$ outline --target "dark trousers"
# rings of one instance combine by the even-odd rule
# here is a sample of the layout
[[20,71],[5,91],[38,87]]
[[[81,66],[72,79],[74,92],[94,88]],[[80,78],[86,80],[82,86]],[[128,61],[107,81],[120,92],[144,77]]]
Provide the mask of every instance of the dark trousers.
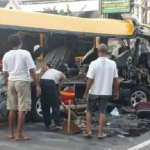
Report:
[[[41,91],[41,103],[43,115],[43,118],[45,126],[47,127],[51,125],[51,119],[53,118],[55,122],[56,127],[57,126],[60,126],[60,104],[58,92],[55,82],[52,80],[41,79],[40,81]],[[50,108],[52,108],[52,115],[50,112]]]

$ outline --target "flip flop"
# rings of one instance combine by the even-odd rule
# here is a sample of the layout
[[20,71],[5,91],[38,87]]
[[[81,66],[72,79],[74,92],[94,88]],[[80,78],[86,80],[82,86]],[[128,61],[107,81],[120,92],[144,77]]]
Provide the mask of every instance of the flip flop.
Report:
[[106,134],[102,134],[104,135],[99,137],[100,136],[96,137],[99,139],[103,139],[107,137],[107,135]]
[[85,131],[82,136],[86,138],[91,138],[92,136],[92,132]]
[[28,137],[23,137],[21,138],[16,138],[16,141],[28,141],[32,139]]

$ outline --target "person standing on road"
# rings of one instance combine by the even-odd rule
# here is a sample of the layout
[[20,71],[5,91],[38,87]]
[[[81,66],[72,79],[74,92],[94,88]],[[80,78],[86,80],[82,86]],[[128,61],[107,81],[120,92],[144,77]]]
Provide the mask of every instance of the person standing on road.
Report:
[[[41,93],[41,102],[43,115],[45,127],[47,128],[51,127],[51,118],[53,117],[55,123],[55,127],[56,129],[60,129],[60,101],[59,94],[61,90],[62,86],[66,79],[66,76],[61,72],[55,69],[51,68],[50,64],[47,64],[48,68],[48,69],[42,76],[40,80],[40,84],[42,92]],[[52,114],[50,114],[50,108],[52,108]]]
[[14,124],[16,117],[16,111],[19,111],[18,116],[18,125],[16,139],[17,141],[30,140],[30,138],[29,137],[25,137],[22,132],[25,119],[26,112],[32,107],[28,105],[29,100],[31,101],[30,80],[30,74],[33,79],[36,85],[37,96],[40,96],[41,90],[39,84],[38,79],[35,72],[35,65],[29,52],[26,50],[21,49],[22,45],[22,41],[20,35],[18,34],[13,34],[8,37],[8,41],[12,49],[4,55],[3,60],[3,70],[5,83],[7,87],[7,108],[9,111],[9,133],[8,138],[11,139],[15,138],[14,131]]
[[118,73],[116,65],[117,64],[113,61],[108,59],[107,56],[107,46],[104,44],[100,44],[100,45],[98,48],[98,59],[97,59],[90,64],[89,69],[87,75],[87,79],[88,77],[85,93],[82,100],[87,101],[88,101],[87,108],[86,119],[87,129],[85,133],[82,135],[85,137],[90,137],[92,136],[91,125],[91,114],[96,111],[98,105],[98,110],[100,115],[99,120],[99,126],[98,139],[103,138],[107,136],[103,133],[103,129],[105,121],[105,116],[107,107],[107,103],[112,93],[113,82],[114,82],[115,92],[115,98],[118,99],[119,97],[119,86]]

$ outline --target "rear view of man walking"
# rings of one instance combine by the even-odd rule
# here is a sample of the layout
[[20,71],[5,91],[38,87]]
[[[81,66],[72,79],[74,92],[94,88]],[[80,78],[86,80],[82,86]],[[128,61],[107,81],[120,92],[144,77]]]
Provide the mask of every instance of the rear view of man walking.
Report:
[[86,114],[87,130],[83,135],[85,137],[90,137],[92,136],[91,125],[91,114],[96,111],[97,107],[100,115],[99,120],[99,129],[98,138],[100,139],[105,137],[107,136],[103,133],[103,129],[105,121],[105,116],[107,107],[107,103],[112,93],[113,82],[114,82],[115,92],[115,98],[118,98],[119,96],[119,90],[118,73],[116,65],[114,61],[108,59],[107,56],[107,47],[105,44],[101,44],[98,49],[98,54],[99,58],[91,63],[87,74],[88,82],[87,80],[86,90],[83,99],[86,101],[88,98],[87,112]]
[[8,137],[9,139],[13,139],[15,137],[14,132],[14,124],[16,117],[16,113],[18,110],[18,125],[16,139],[17,141],[30,140],[30,138],[24,136],[22,132],[25,119],[26,111],[30,109],[32,107],[28,105],[29,100],[31,100],[30,85],[30,74],[33,79],[36,85],[37,96],[40,96],[41,91],[37,77],[34,69],[35,67],[34,63],[31,56],[29,52],[21,49],[22,45],[22,41],[20,35],[16,34],[15,34],[8,36],[8,41],[12,49],[4,55],[3,60],[3,71],[4,75],[5,83],[7,86],[7,108],[9,111],[9,133]]

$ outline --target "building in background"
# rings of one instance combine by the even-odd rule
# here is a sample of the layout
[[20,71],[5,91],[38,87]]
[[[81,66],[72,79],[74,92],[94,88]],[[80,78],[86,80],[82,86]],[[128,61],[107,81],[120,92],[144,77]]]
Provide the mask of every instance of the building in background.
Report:
[[56,9],[57,11],[61,11],[62,10],[67,11],[67,6],[69,6],[69,8],[75,17],[76,16],[88,18],[97,18],[99,17],[98,12],[98,7],[99,1],[97,0],[18,0],[19,2],[19,4],[22,10],[29,11],[43,12],[45,8]]
[[[150,24],[150,0],[138,0],[134,0],[134,7],[132,13],[134,13],[135,16],[136,14],[136,16],[139,20],[141,22],[145,23]],[[145,16],[143,16],[145,12],[144,8],[146,8],[148,10]],[[143,2],[145,1],[145,3]]]
[[0,7],[10,9],[17,9],[18,10],[19,9],[20,11],[21,8],[19,4],[19,1],[17,0],[0,0]]
[[9,2],[9,0],[0,0],[0,7],[4,8]]
[[19,1],[17,0],[10,0],[9,2],[5,7],[5,8],[10,9],[22,10],[21,9],[21,8],[19,4]]
[[58,11],[62,10],[62,7],[64,10],[68,8],[65,6],[69,5],[69,9],[70,8],[72,12],[78,12],[82,10],[85,11],[93,11],[98,10],[98,0],[19,0],[19,3],[21,7],[23,10],[32,11],[38,11],[40,12],[44,11],[44,8],[48,8],[46,7],[53,9],[55,7]]

